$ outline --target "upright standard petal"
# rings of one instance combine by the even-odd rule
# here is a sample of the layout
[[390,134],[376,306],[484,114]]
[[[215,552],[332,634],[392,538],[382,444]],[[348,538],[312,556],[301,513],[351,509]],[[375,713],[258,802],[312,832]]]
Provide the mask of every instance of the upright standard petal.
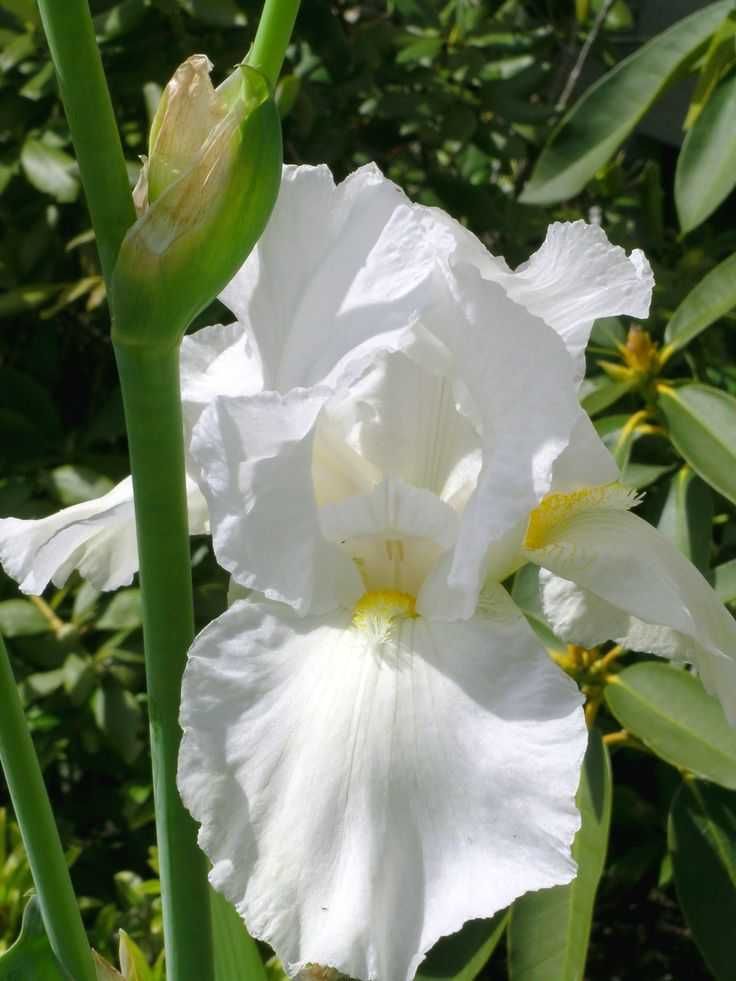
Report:
[[580,221],[568,223],[554,223],[549,226],[545,240],[539,250],[513,272],[498,278],[511,297],[542,318],[559,333],[577,365],[580,379],[584,373],[584,353],[594,321],[599,318],[620,315],[643,318],[648,316],[654,280],[650,265],[642,252],[635,248],[629,257],[622,248],[611,244],[602,228]]
[[537,317],[507,297],[501,287],[484,279],[471,264],[455,263],[446,268],[446,281],[452,300],[432,308],[430,327],[454,355],[457,374],[465,389],[482,437],[482,465],[476,486],[464,510],[453,555],[422,589],[422,611],[434,611],[452,619],[472,616],[494,547],[535,507],[551,487],[555,463],[566,448],[582,415],[573,384],[573,366],[559,337]]
[[720,698],[730,719],[736,723],[736,622],[695,567],[649,524],[627,510],[635,501],[632,493],[617,484],[551,496],[531,518],[526,537],[526,558],[588,592],[567,589],[555,579],[544,579],[545,609],[555,630],[588,643],[609,637],[636,649],[694,662],[707,688]]
[[203,413],[194,431],[191,449],[193,459],[202,474],[210,512],[213,544],[219,562],[240,585],[261,591],[271,599],[289,603],[301,613],[330,610],[342,600],[350,606],[362,592],[359,574],[350,559],[322,535],[311,479],[315,421],[330,393],[330,389],[296,390],[284,396],[270,391],[248,398],[218,398]]
[[426,284],[433,271],[439,239],[448,251],[452,246],[445,224],[434,220],[432,211],[412,204],[401,190],[372,164],[359,169],[336,186],[328,167],[285,167],[278,201],[260,242],[220,297],[242,323],[251,326],[262,355],[265,387],[284,393],[294,387],[310,386],[324,380],[343,357],[374,336],[405,328],[427,303]]
[[582,221],[555,223],[549,226],[543,244],[528,260],[512,271],[502,257],[493,256],[474,235],[449,216],[436,212],[438,220],[443,222],[454,243],[453,255],[458,263],[467,263],[477,268],[484,279],[500,284],[510,298],[541,318],[560,335],[575,363],[578,380],[582,380],[584,373],[584,353],[594,321],[599,318],[623,315],[640,318],[648,316],[654,280],[650,265],[642,251],[635,248],[628,257],[623,248],[611,244],[602,228]]
[[333,966],[354,978],[411,981],[424,953],[443,935],[455,931],[469,918],[490,916],[524,892],[567,882],[575,875],[569,849],[580,820],[573,803],[587,736],[576,688],[549,660],[530,629],[502,595],[493,614],[458,623],[436,623],[408,613],[378,642],[345,612],[299,619],[284,605],[240,600],[195,640],[184,677],[179,784],[183,799],[201,825],[199,842],[213,863],[210,881],[236,905],[252,934],[268,941],[293,972],[309,962]]
[[215,325],[204,327],[192,334],[185,336],[181,344],[180,361],[181,394],[186,434],[189,439],[193,427],[202,411],[217,395],[234,396],[244,396],[254,394],[262,389],[263,383],[260,355],[252,333],[242,323],[236,322],[228,325]]

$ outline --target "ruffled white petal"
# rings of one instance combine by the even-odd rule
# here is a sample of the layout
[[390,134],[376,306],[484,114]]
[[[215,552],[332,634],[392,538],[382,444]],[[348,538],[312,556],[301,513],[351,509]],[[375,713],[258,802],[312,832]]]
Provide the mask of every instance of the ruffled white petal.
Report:
[[569,223],[554,223],[549,226],[545,240],[539,250],[513,272],[500,280],[512,298],[542,318],[560,334],[570,353],[584,373],[583,356],[594,321],[599,318],[620,315],[643,318],[648,316],[654,280],[650,265],[642,252],[635,248],[629,257],[621,247],[612,245],[601,227],[577,221]]
[[201,825],[200,844],[213,862],[211,881],[235,904],[253,934],[268,941],[292,971],[309,962],[335,966],[353,978],[410,981],[423,955],[441,935],[456,931],[467,918],[490,916],[526,891],[568,882],[575,873],[569,847],[580,820],[573,805],[586,736],[577,688],[548,659],[523,619],[500,596],[495,618],[479,617],[460,623],[434,623],[421,618],[401,621],[388,643],[372,648],[346,612],[300,619],[285,605],[239,601],[196,638],[184,678],[179,786],[185,802]]
[[453,253],[457,262],[475,266],[486,280],[499,283],[511,298],[542,319],[560,335],[575,363],[578,381],[582,381],[584,373],[584,353],[594,321],[599,318],[623,315],[640,318],[648,316],[654,280],[650,265],[642,252],[636,249],[628,256],[622,248],[612,245],[601,227],[580,221],[551,224],[541,247],[513,272],[503,258],[491,255],[477,238],[457,222],[441,212],[435,212],[454,241]]
[[620,471],[612,455],[600,438],[587,413],[581,412],[573,429],[569,444],[555,462],[551,486],[553,492],[567,493],[585,487],[608,484],[621,479]]
[[240,323],[236,322],[228,325],[214,325],[205,327],[183,339],[180,351],[180,368],[181,394],[185,426],[188,435],[205,407],[218,395],[236,396],[254,394],[263,388],[262,372],[258,350],[250,331]]
[[[102,497],[66,508],[56,513],[37,520],[9,518],[0,519],[0,562],[8,575],[15,579],[23,592],[39,596],[51,581],[58,587],[62,587],[74,569],[100,590],[113,590],[130,583],[138,569],[138,557],[133,499],[132,480],[127,477]],[[201,534],[208,530],[206,503],[194,482],[187,478],[187,493],[190,533]]]
[[466,618],[472,616],[492,552],[551,489],[554,465],[566,447],[582,414],[575,392],[572,362],[557,334],[518,303],[511,302],[501,287],[482,278],[475,266],[456,262],[446,273],[451,299],[446,306],[433,307],[429,326],[453,354],[457,375],[467,390],[482,438],[483,462],[477,485],[465,508],[451,562],[436,572],[423,588],[422,608],[433,615]]
[[247,398],[217,398],[202,414],[192,437],[191,453],[204,478],[203,486],[209,506],[214,547],[219,563],[243,586],[258,590],[272,599],[288,603],[301,613],[331,609],[340,601],[351,605],[363,592],[359,575],[351,559],[334,544],[327,542],[322,534],[311,479],[315,421],[331,391],[326,388],[310,390],[294,390],[285,396],[269,391]]
[[548,537],[545,547],[526,550],[528,559],[589,592],[581,592],[548,577],[543,577],[545,611],[556,633],[587,644],[610,638],[636,649],[694,662],[708,690],[719,697],[728,715],[736,722],[736,622],[695,567],[649,524],[627,510],[585,509],[559,525]]
[[220,297],[242,323],[251,326],[261,353],[266,387],[286,393],[292,387],[313,385],[323,380],[343,357],[373,335],[407,327],[426,300],[426,284],[434,265],[438,238],[450,244],[445,225],[432,220],[430,211],[411,204],[397,185],[387,180],[373,164],[358,169],[337,187],[327,166],[285,167],[278,200],[262,239]]

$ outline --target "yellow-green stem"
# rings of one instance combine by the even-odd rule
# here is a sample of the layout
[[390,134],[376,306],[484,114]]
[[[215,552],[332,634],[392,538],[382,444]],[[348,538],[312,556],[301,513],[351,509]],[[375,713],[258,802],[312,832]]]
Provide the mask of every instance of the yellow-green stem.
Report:
[[266,0],[259,23],[253,45],[246,60],[249,65],[258,70],[265,76],[273,91],[278,81],[284,57],[291,35],[301,0]]
[[133,481],[143,607],[143,619],[158,848],[169,981],[212,981],[213,965],[205,857],[196,844],[196,826],[180,800],[175,782],[180,735],[178,720],[182,673],[194,632],[182,421],[179,382],[179,346],[162,349],[116,345],[115,350],[125,409]]
[[46,931],[53,950],[60,963],[74,981],[95,981],[96,973],[51,807],[46,791],[39,763],[28,730],[14,678],[2,637],[0,637],[0,758],[16,816],[19,823],[40,904]]
[[136,218],[119,135],[106,82],[87,0],[39,0],[39,10],[52,57],[84,187],[104,276],[108,286],[122,239]]

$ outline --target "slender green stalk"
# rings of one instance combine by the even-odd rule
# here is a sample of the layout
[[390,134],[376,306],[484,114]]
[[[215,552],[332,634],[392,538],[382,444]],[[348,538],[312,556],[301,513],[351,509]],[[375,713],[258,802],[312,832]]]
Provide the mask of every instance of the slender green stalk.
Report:
[[205,857],[196,844],[196,825],[182,805],[175,783],[180,735],[178,719],[182,673],[194,632],[182,421],[179,382],[178,345],[166,349],[119,345],[115,349],[124,402],[133,480],[140,570],[157,831],[167,962],[168,981],[212,981],[213,965]]
[[136,218],[119,135],[106,82],[87,0],[38,0],[41,17],[54,64],[80,170],[105,280],[109,282],[122,239]]
[[32,872],[42,911],[45,928],[55,955],[74,981],[95,981],[96,974],[65,858],[38,761],[26,724],[23,710],[4,643],[0,636],[0,757]]
[[276,87],[299,7],[299,0],[266,0],[253,44],[246,60],[250,66],[260,71],[267,79],[272,89]]

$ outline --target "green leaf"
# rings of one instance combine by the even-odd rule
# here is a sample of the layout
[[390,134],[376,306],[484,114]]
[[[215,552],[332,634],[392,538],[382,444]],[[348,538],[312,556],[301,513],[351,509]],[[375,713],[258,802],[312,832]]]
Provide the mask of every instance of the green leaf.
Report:
[[48,633],[51,628],[48,620],[32,602],[20,598],[0,602],[0,634],[7,637],[30,636]]
[[66,203],[76,200],[79,190],[79,182],[76,176],[77,165],[73,158],[57,147],[53,147],[33,138],[28,138],[23,145],[20,159],[23,170],[28,181],[39,190],[54,197],[59,202]]
[[32,896],[25,907],[20,934],[16,941],[0,959],[0,981],[58,981],[70,981],[69,977],[59,964],[52,950],[44,929],[39,903],[36,896]]
[[215,963],[215,981],[241,981],[244,977],[251,981],[267,981],[267,973],[262,961],[257,944],[249,935],[242,919],[232,904],[220,893],[210,887],[209,891]]
[[119,932],[119,957],[121,972],[125,981],[153,981],[153,975],[143,953],[128,934],[122,928]]
[[247,26],[247,17],[234,0],[179,0],[180,5],[197,20],[212,25],[232,28]]
[[736,398],[718,389],[696,383],[682,386],[676,389],[663,385],[658,386],[659,406],[666,418],[672,443],[687,463],[712,487],[736,504]]
[[714,587],[716,592],[723,603],[732,603],[736,602],[736,558],[716,566],[713,571]]
[[416,981],[474,981],[492,955],[502,937],[508,921],[508,911],[499,911],[492,919],[468,921],[459,932],[443,938],[434,946],[422,963],[416,976]]
[[689,467],[684,466],[674,475],[670,483],[668,494],[658,524],[658,529],[705,575],[709,573],[712,531],[713,497],[711,490]]
[[590,337],[590,345],[617,352],[620,344],[625,343],[626,337],[626,330],[620,318],[616,317],[606,317],[595,320]]
[[141,594],[139,588],[130,588],[121,590],[115,594],[104,613],[97,622],[97,630],[134,630],[142,625],[142,607]]
[[715,87],[720,79],[736,60],[736,46],[733,41],[736,34],[736,12],[732,12],[714,34],[704,57],[696,88],[691,100],[683,128],[687,131],[693,126],[710,98]]
[[675,201],[682,231],[687,234],[711,215],[736,185],[736,129],[733,124],[736,107],[736,72],[720,83],[685,139],[678,158],[675,176]]
[[669,817],[668,836],[678,897],[688,924],[706,962],[718,981],[732,981],[736,975],[736,945],[733,932],[736,921],[736,794],[700,781],[686,781],[675,795]]
[[523,204],[548,204],[571,198],[582,190],[595,172],[607,162],[687,60],[710,36],[732,9],[730,0],[711,4],[674,24],[621,62],[590,88],[562,120],[544,149],[520,199]]
[[633,489],[640,490],[647,487],[656,481],[662,476],[672,470],[671,466],[665,465],[645,464],[634,462],[628,462],[622,471],[621,480],[624,485]]
[[569,884],[526,894],[513,904],[508,939],[509,963],[509,981],[570,981],[583,978],[597,887],[604,867],[611,815],[612,781],[609,755],[598,730],[593,729],[590,733],[577,800],[583,822],[573,844],[573,855],[578,863],[578,876]]
[[662,662],[644,662],[628,667],[611,679],[605,690],[606,703],[621,725],[636,736],[661,758],[675,766],[686,769],[730,788],[736,788],[736,729],[730,727],[716,698],[706,693],[700,681],[688,671]]
[[704,330],[726,314],[736,306],[736,252],[709,272],[694,289],[690,291],[675,311],[665,330],[666,351],[668,355],[681,349]]
[[63,465],[52,470],[49,475],[50,484],[57,499],[62,506],[68,506],[96,499],[112,489],[113,485],[111,480],[87,468],[73,465]]
[[636,384],[636,379],[632,378],[618,381],[612,379],[604,374],[585,380],[581,393],[581,404],[589,415],[593,416],[614,404]]
[[132,763],[140,753],[142,746],[140,738],[143,720],[141,708],[134,696],[111,678],[107,678],[94,694],[91,702],[95,720],[101,731],[106,735],[110,745],[126,763]]
[[98,43],[105,43],[125,36],[133,31],[142,21],[151,5],[151,0],[121,0],[121,1],[93,18],[94,29]]

